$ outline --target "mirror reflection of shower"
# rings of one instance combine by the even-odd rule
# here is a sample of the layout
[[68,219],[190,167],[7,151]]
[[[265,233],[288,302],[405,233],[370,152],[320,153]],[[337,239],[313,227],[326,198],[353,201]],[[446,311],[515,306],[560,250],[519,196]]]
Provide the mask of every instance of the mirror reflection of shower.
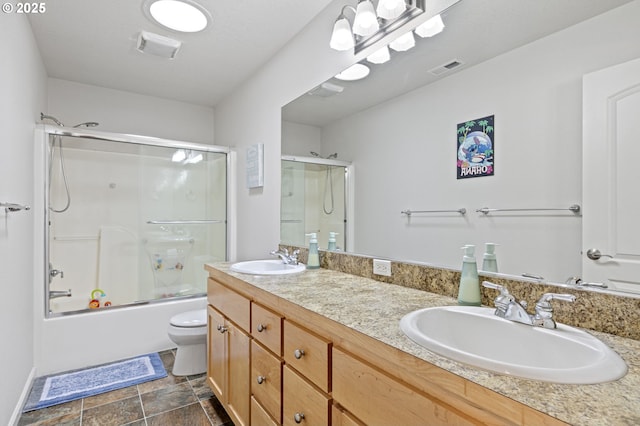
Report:
[[336,250],[346,250],[349,223],[347,223],[347,189],[351,164],[337,159],[337,152],[324,158],[315,152],[311,152],[311,157],[282,156],[281,168],[281,243],[297,246],[306,246],[305,234],[314,232],[318,234],[319,247],[325,250],[329,248],[329,233],[334,234],[336,239]]
[[[332,175],[332,171],[333,167],[331,165],[327,165],[323,198],[323,210],[325,214],[329,215],[333,213],[335,207],[334,196],[333,182]],[[334,153],[324,158],[329,159],[337,159],[338,153]],[[310,150],[311,156],[323,158],[317,152],[311,151]],[[327,207],[327,192],[330,191],[330,207]]]
[[[59,165],[65,190],[66,198],[65,206],[58,210],[51,205],[48,206],[51,211],[57,213],[62,213],[67,211],[71,204],[71,196],[68,184],[68,180],[66,175],[64,159],[63,155],[62,138],[60,135],[53,135],[50,152],[48,176],[49,178],[49,191],[51,190],[52,172],[54,162],[53,160],[57,143],[58,147]],[[60,127],[65,127],[63,123],[55,117],[50,115],[45,115],[42,111],[40,117],[41,121],[48,120],[52,121]],[[100,124],[96,122],[83,122],[85,123],[80,123],[73,126],[74,128],[83,127],[95,127]]]

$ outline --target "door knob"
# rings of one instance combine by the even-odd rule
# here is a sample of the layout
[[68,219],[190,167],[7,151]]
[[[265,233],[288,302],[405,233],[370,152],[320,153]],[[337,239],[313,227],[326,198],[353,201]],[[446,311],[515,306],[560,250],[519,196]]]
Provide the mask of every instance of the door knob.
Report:
[[613,256],[606,254],[602,254],[599,249],[595,249],[591,248],[593,249],[588,249],[587,253],[586,253],[588,258],[592,260],[598,260],[602,257],[606,257],[613,258]]

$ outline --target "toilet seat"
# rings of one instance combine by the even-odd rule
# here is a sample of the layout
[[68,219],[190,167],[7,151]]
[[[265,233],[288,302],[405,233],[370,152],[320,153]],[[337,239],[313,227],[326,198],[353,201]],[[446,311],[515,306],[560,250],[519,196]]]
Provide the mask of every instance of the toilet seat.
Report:
[[207,318],[206,309],[201,309],[199,310],[189,311],[175,315],[170,319],[170,325],[181,328],[188,328],[205,327],[207,324]]

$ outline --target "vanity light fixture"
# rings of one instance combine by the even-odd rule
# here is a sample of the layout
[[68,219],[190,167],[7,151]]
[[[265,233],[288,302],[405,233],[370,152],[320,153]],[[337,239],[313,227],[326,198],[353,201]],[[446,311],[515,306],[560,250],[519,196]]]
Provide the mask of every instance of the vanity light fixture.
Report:
[[389,47],[394,50],[400,52],[407,51],[415,46],[415,39],[413,35],[413,31],[409,31],[396,39],[389,44]]
[[335,76],[335,78],[340,80],[347,81],[354,81],[359,80],[364,78],[369,75],[370,69],[365,64],[356,63]]
[[154,21],[162,26],[175,31],[191,33],[202,31],[208,26],[211,19],[211,15],[204,7],[192,0],[147,0],[143,5],[143,9],[146,15]]
[[371,0],[359,0],[356,10],[353,27],[353,33],[362,36],[368,36],[373,34],[379,30],[379,24],[377,16]]
[[390,60],[390,54],[388,46],[383,46],[383,47],[367,57],[367,61],[374,64],[382,64]]
[[397,18],[406,11],[406,4],[405,0],[379,0],[376,10],[377,15],[381,18],[388,20]]
[[431,37],[436,35],[443,31],[445,26],[442,19],[440,14],[438,14],[417,27],[414,32],[421,37]]
[[[353,49],[357,53],[374,44],[386,36],[404,25],[424,12],[426,8],[426,0],[379,0],[375,9],[371,0],[358,0],[356,8],[349,5],[344,5],[334,24],[329,46],[336,51],[347,51]],[[352,24],[345,14],[346,9],[354,12]]]
[[172,162],[181,162],[185,160],[187,156],[187,154],[185,150],[183,149],[177,149],[172,156]]

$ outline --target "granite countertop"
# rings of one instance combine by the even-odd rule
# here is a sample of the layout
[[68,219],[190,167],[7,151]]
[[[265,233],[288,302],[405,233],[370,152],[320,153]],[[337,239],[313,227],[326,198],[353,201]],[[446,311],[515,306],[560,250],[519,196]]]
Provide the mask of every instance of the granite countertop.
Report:
[[207,264],[207,268],[213,268],[240,279],[254,286],[337,322],[403,351],[447,370],[457,375],[573,425],[640,425],[640,341],[620,337],[590,330],[585,330],[612,347],[627,363],[629,370],[626,376],[614,382],[591,385],[570,385],[549,383],[496,374],[450,360],[429,351],[407,338],[399,327],[399,321],[405,314],[421,308],[458,304],[455,299],[423,291],[377,281],[326,269],[308,270],[301,274],[274,276],[263,276],[243,274],[230,271],[230,263]]

